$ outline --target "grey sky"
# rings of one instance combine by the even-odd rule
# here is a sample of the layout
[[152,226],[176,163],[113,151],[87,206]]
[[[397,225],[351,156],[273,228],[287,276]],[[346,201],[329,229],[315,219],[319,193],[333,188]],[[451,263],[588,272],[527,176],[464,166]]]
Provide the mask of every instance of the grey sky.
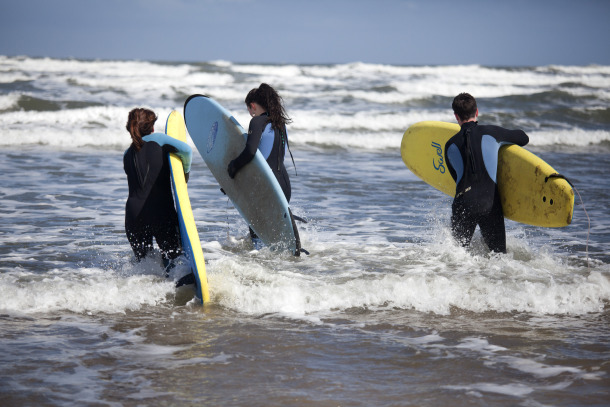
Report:
[[610,1],[600,0],[487,0],[257,0],[0,0],[0,54],[95,59],[126,59],[188,61],[226,60],[236,62],[283,63],[339,63],[356,62],[417,65],[479,64],[496,66],[565,65],[610,64]]

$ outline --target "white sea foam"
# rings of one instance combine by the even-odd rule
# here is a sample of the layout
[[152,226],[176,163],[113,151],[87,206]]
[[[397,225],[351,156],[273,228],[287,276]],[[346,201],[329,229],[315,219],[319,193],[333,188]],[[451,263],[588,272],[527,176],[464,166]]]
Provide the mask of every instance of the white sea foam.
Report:
[[[587,276],[579,275],[547,256],[524,263],[507,255],[489,258],[473,256],[452,246],[443,250],[437,247],[426,249],[421,253],[413,252],[405,257],[404,248],[383,246],[377,248],[367,244],[368,254],[379,261],[390,262],[402,255],[408,263],[413,257],[429,259],[424,264],[414,267],[394,262],[387,266],[399,269],[394,273],[370,273],[360,262],[366,258],[355,257],[352,264],[346,264],[347,255],[329,253],[316,248],[321,257],[304,259],[309,274],[302,274],[288,265],[283,269],[276,264],[267,267],[264,253],[252,258],[223,258],[210,262],[208,269],[212,297],[225,307],[249,314],[282,313],[302,316],[358,307],[381,309],[389,306],[448,315],[453,307],[476,312],[494,311],[501,312],[527,312],[545,314],[578,314],[603,311],[606,300],[610,300],[610,283],[604,274],[596,271]],[[344,272],[339,275],[331,273],[335,256],[341,260]],[[311,269],[325,268],[326,272],[312,274]],[[556,270],[551,274],[544,270]],[[345,250],[352,251],[348,244]],[[335,250],[344,250],[337,246]]]
[[[45,145],[57,147],[75,148],[85,146],[119,147],[127,148],[131,142],[130,137],[124,127],[127,120],[128,109],[114,106],[98,106],[81,109],[42,112],[24,111],[17,111],[0,115],[0,125],[9,130],[0,136],[0,145],[7,146],[36,145]],[[164,131],[165,119],[171,111],[170,109],[156,109],[159,119],[156,125],[159,131]]]
[[[593,271],[589,276],[581,276],[556,263],[553,274],[538,269],[535,259],[527,264],[504,256],[487,259],[448,249],[435,256],[427,251],[404,256],[404,249],[387,247],[368,253],[380,263],[403,254],[403,260],[387,267],[399,267],[396,273],[368,272],[361,262],[366,258],[355,258],[352,265],[346,263],[347,256],[328,253],[302,260],[305,264],[296,264],[288,257],[278,262],[275,254],[267,251],[239,257],[218,253],[209,259],[207,269],[212,302],[239,312],[257,315],[280,314],[295,318],[315,318],[353,308],[384,309],[388,307],[411,309],[443,315],[449,314],[454,307],[475,312],[527,312],[535,314],[581,314],[603,311],[605,302],[610,301],[610,283],[605,272]],[[143,307],[164,304],[174,293],[173,283],[149,274],[135,274],[133,269],[127,274],[98,269],[50,270],[41,280],[38,275],[24,271],[4,272],[0,278],[0,308],[3,312],[42,313],[65,311],[80,313],[121,313]],[[558,374],[565,369],[533,364],[517,360],[505,361],[516,368],[540,375]],[[502,350],[470,341],[463,345],[495,353]],[[409,267],[413,255],[426,260],[423,265]],[[340,274],[331,272],[335,259],[343,264]],[[300,267],[306,269],[307,273],[298,272]]]
[[537,378],[546,379],[566,374],[573,378],[592,380],[597,380],[604,375],[600,372],[594,373],[590,373],[582,369],[570,366],[553,365],[544,363],[535,359],[540,359],[540,355],[535,355],[534,358],[527,358],[520,356],[509,355],[510,350],[503,347],[490,344],[488,340],[484,338],[478,338],[469,337],[463,339],[454,349],[467,349],[481,354],[489,364],[503,364],[510,368]]
[[[40,112],[28,111],[17,111],[0,114],[0,126],[6,130],[0,137],[0,145],[7,146],[36,145],[45,145],[59,147],[74,147],[91,146],[128,148],[130,138],[124,127],[128,109],[114,106],[96,106],[80,109]],[[399,149],[404,131],[410,126],[433,117],[441,121],[451,121],[447,113],[443,112],[412,110],[398,113],[383,113],[375,114],[359,112],[352,114],[329,114],[319,111],[297,111],[293,116],[294,122],[289,128],[289,135],[292,145],[312,145],[371,150]],[[610,131],[602,130],[585,130],[576,128],[569,130],[539,130],[529,131],[530,146],[550,146],[554,145],[581,146],[593,145],[610,141]],[[159,116],[156,131],[163,131],[165,119],[173,109],[180,111],[179,105],[172,108],[162,107],[153,108]],[[234,114],[238,120],[246,130],[248,117],[242,112]],[[7,105],[16,103],[16,98],[12,95],[7,97],[0,97],[0,106],[3,102]]]
[[[243,103],[246,93],[261,82],[269,82],[280,90],[293,121],[289,128],[292,143],[376,150],[397,149],[403,133],[411,124],[426,120],[455,121],[449,107],[452,96],[466,90],[479,98],[530,97],[526,104],[522,101],[482,106],[482,115],[493,118],[504,113],[515,117],[530,136],[532,146],[599,144],[610,140],[610,131],[602,126],[581,128],[556,113],[547,123],[522,118],[518,109],[536,110],[536,95],[552,91],[561,91],[584,99],[584,105],[572,107],[582,115],[603,115],[610,97],[610,79],[605,66],[575,67],[557,66],[515,69],[493,68],[478,66],[397,66],[357,63],[338,65],[273,65],[235,64],[225,61],[216,61],[209,64],[167,64],[142,61],[95,61],[44,59],[0,56],[0,82],[16,88],[0,96],[0,146],[36,144],[60,147],[92,145],[114,147],[129,144],[124,129],[127,113],[134,106],[147,106],[157,112],[161,122],[173,108],[181,111],[184,99],[190,94],[203,93],[221,101],[246,129],[250,120]],[[15,111],[22,96],[53,103],[61,110],[43,110]],[[67,103],[85,103],[93,106],[65,108]],[[603,102],[591,104],[591,97]],[[20,81],[28,82],[26,86],[17,85]]]
[[450,385],[452,386],[443,386],[443,388],[454,390],[463,390],[471,392],[495,393],[504,395],[520,397],[524,397],[535,391],[535,388],[521,383],[505,384],[488,383],[483,382],[460,386]]
[[19,101],[20,95],[15,92],[13,93],[2,95],[0,95],[0,111],[7,110],[16,106],[18,101]]
[[511,355],[510,349],[490,344],[487,339],[469,337],[464,339],[456,346],[443,343],[434,345],[450,352],[458,352],[464,350],[481,355],[477,358],[484,360],[485,365],[490,368],[497,365],[502,365],[509,369],[519,370],[520,375],[526,375],[531,376],[533,380],[557,378],[561,376],[564,380],[554,384],[546,386],[536,385],[532,386],[521,383],[509,383],[505,384],[485,382],[478,382],[461,385],[452,385],[443,387],[451,390],[462,390],[470,392],[494,393],[519,397],[524,397],[537,390],[547,390],[551,391],[562,390],[568,387],[576,380],[599,380],[603,373],[589,373],[582,369],[570,366],[551,365],[540,362],[541,355],[530,355],[529,358]]
[[174,292],[173,283],[150,275],[133,275],[126,277],[107,270],[96,269],[50,270],[43,275],[21,271],[0,274],[0,309],[4,312],[33,313],[52,313],[60,311],[95,314],[100,313],[122,313],[126,311],[139,309],[144,306],[152,306],[164,303],[167,299],[167,295]]
[[[394,66],[357,63],[338,65],[248,65],[217,61],[207,66],[191,64],[161,64],[144,61],[89,61],[0,57],[0,83],[10,84],[17,81],[29,81],[30,87],[0,95],[0,124],[4,130],[0,137],[0,145],[11,146],[38,144],[61,147],[90,145],[115,147],[127,145],[128,141],[123,128],[127,113],[134,106],[145,106],[154,109],[162,120],[173,109],[181,110],[184,97],[193,93],[208,94],[223,103],[247,129],[249,118],[242,103],[245,93],[262,81],[274,84],[281,91],[294,122],[289,128],[292,144],[311,144],[376,150],[398,148],[403,132],[411,125],[422,120],[454,121],[448,105],[433,106],[419,106],[417,101],[436,96],[447,98],[465,90],[482,98],[496,98],[514,95],[531,95],[555,89],[583,97],[594,96],[603,100],[609,100],[610,80],[607,75],[608,67],[542,67],[534,69],[502,69],[477,66]],[[610,140],[610,131],[584,129],[568,124],[525,122],[533,146],[596,144]],[[22,95],[57,103],[59,107],[69,101],[98,104],[102,106],[45,111],[13,111]]]
[[568,146],[579,146],[596,145],[605,142],[610,142],[610,131],[604,130],[586,130],[575,128],[568,130],[557,130],[551,131],[537,130],[529,133],[530,139],[530,145],[537,146],[565,145]]

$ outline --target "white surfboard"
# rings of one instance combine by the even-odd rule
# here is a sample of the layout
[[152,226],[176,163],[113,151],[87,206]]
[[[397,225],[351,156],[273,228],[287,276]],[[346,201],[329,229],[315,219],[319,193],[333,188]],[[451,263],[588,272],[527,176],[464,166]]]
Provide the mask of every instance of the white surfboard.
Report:
[[300,252],[300,242],[298,232],[287,201],[279,184],[259,150],[253,160],[242,168],[234,179],[230,178],[227,171],[228,164],[242,152],[246,144],[247,134],[231,113],[212,99],[203,95],[192,95],[186,101],[184,107],[184,117],[188,131],[196,147],[210,170],[239,213],[264,243],[274,250],[287,250],[298,256]]

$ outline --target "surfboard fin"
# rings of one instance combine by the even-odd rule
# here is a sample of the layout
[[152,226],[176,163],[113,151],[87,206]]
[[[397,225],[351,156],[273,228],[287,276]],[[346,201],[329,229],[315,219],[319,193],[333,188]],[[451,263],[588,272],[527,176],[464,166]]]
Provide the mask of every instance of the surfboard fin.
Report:
[[195,284],[196,282],[194,274],[192,272],[188,274],[179,279],[176,283],[175,287],[177,288],[182,286],[187,285]]
[[303,218],[293,214],[294,215],[292,215],[295,220],[303,223],[308,223],[308,221]]

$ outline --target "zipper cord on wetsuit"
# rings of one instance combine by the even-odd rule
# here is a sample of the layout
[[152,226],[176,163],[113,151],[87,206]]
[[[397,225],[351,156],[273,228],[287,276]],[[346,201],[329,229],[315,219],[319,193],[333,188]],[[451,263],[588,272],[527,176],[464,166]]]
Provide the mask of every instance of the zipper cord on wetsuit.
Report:
[[571,187],[575,190],[578,195],[585,214],[587,218],[588,225],[587,232],[587,239],[585,248],[586,254],[587,269],[590,273],[590,270],[588,248],[590,236],[590,219],[585,207],[584,203],[580,194],[576,187],[563,175],[558,173],[555,173],[545,177],[545,183],[551,178],[560,178],[566,180]]
[[147,162],[147,170],[145,175],[143,178],[140,169],[139,162],[137,156],[137,152],[133,151],[133,159],[135,170],[136,170],[137,178],[141,188],[144,188],[147,178],[149,170],[149,166]]
[[465,146],[466,152],[470,161],[470,166],[473,173],[474,174],[478,173],[477,172],[476,159],[475,161],[474,153],[472,152],[470,136],[471,136],[471,128],[470,128],[465,131],[464,139],[465,137]]
[[[279,132],[280,136],[280,142],[278,145],[278,157],[282,157],[282,148],[283,148],[285,144],[284,133],[281,129]],[[281,166],[281,160],[278,159],[277,171],[279,171]]]
[[[477,172],[477,168],[474,153],[472,152],[470,136],[471,136],[471,127],[464,131],[464,152],[465,156],[464,171],[464,180],[475,181],[466,176],[467,168],[470,167],[472,173],[476,178]],[[465,186],[463,190],[455,194],[455,199],[467,192],[471,190],[472,185],[467,185],[469,186]]]
[[[295,169],[295,176],[299,176],[297,171],[295,162],[291,151],[290,148],[287,135],[285,136],[284,132],[282,129],[280,132],[281,142],[278,148],[278,155],[281,156],[281,152],[283,147],[285,143],[287,147],[293,163],[293,165]],[[281,163],[278,159],[278,167],[277,169],[279,172]]]

